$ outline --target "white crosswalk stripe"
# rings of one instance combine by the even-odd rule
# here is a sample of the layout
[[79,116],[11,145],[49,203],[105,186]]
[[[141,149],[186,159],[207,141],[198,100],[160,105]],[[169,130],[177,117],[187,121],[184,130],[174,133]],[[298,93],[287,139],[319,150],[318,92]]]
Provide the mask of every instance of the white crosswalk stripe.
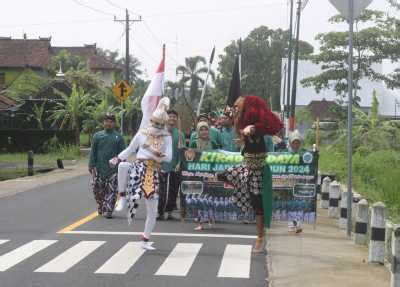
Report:
[[[156,276],[173,276],[186,277],[192,268],[195,260],[202,260],[201,250],[204,243],[180,243],[178,242],[167,256],[162,252],[161,254],[149,252],[149,254],[166,257],[154,274]],[[251,258],[252,245],[227,244],[224,251],[223,255],[215,255],[215,260],[220,261],[220,267],[218,271],[217,277],[222,278],[250,278]],[[45,273],[62,273],[66,272],[78,264],[96,250],[106,243],[106,241],[80,241],[51,260],[47,263],[35,270],[34,272]],[[147,254],[141,247],[141,242],[132,241],[128,242],[124,245],[104,263],[99,264],[100,267],[95,271],[90,271],[96,274],[126,274],[130,271],[134,270],[140,258]],[[6,271],[21,262],[40,252],[58,241],[59,240],[34,240],[0,256],[0,271]],[[10,241],[5,239],[0,239],[0,245]]]
[[52,260],[35,271],[36,272],[43,272],[60,273],[65,272],[74,266],[99,247],[105,243],[105,241],[82,241],[77,244],[64,252]]
[[5,271],[42,250],[58,241],[56,240],[34,240],[10,252],[0,256],[0,271]]
[[252,247],[251,245],[240,245],[228,244],[226,247],[218,274],[218,277],[241,278],[249,278],[250,276],[251,255]]
[[140,247],[141,242],[129,242],[123,247],[113,256],[102,266],[94,273],[101,274],[126,274],[129,270],[143,254],[145,251]]
[[202,246],[202,243],[178,243],[175,247],[171,253],[158,270],[155,275],[182,276],[186,276],[190,269],[194,261]]

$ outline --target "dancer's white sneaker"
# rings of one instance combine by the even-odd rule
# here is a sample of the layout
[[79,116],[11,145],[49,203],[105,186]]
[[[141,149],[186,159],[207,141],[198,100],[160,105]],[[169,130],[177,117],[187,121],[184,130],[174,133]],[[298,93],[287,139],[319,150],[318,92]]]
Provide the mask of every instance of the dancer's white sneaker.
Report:
[[149,251],[152,251],[157,249],[151,245],[154,243],[150,242],[142,241],[141,244],[142,249]]
[[122,197],[122,195],[119,199],[117,204],[115,208],[115,211],[120,212],[126,208],[127,202],[127,201],[125,196]]

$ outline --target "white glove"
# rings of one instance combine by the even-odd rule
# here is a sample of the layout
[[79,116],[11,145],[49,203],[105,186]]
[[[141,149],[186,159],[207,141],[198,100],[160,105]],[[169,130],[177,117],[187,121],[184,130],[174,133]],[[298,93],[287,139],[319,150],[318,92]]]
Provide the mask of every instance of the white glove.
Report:
[[254,134],[255,130],[255,129],[254,125],[250,125],[246,127],[243,130],[243,134],[247,136],[253,134]]
[[119,157],[115,157],[110,160],[109,161],[110,166],[114,167],[117,166],[120,161],[118,158]]

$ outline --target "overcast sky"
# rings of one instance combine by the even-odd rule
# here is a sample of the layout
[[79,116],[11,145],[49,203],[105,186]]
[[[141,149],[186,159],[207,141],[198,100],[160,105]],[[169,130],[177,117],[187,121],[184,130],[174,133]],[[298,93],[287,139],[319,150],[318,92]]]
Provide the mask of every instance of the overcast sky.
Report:
[[[138,1],[126,0],[15,0],[11,1],[3,1],[0,11],[0,36],[10,36],[21,39],[24,32],[30,38],[52,36],[52,46],[79,46],[95,43],[100,47],[112,50],[119,50],[123,56],[125,44],[124,25],[113,22],[113,15],[120,19],[125,18],[125,12],[120,7],[129,9],[132,16],[136,18],[141,15],[143,21],[134,23],[131,35],[131,52],[141,61],[146,72],[151,76],[160,60],[162,42],[167,44],[167,80],[175,80],[175,69],[178,64],[182,64],[185,57],[199,55],[208,58],[213,45],[217,46],[217,55],[234,39],[245,38],[251,30],[262,25],[270,27],[288,29],[288,9],[287,0],[204,0],[200,1],[190,0],[142,0]],[[327,0],[310,0],[303,13],[301,38],[318,47],[318,43],[314,39],[316,34],[336,29],[345,29],[345,26],[331,25],[326,20],[337,12]],[[374,0],[370,7],[386,11],[390,10],[385,0]],[[214,69],[218,68],[215,62]]]

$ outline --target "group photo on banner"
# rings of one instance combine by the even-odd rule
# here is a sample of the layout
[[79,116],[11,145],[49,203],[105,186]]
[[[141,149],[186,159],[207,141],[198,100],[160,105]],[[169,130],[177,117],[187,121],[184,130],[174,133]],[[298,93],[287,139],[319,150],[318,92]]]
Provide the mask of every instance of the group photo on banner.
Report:
[[[181,188],[185,201],[185,217],[190,220],[202,215],[217,221],[253,221],[255,216],[254,211],[250,208],[246,208],[241,200],[236,200],[233,196],[236,192],[233,186],[218,180],[218,173],[243,162],[243,156],[238,152],[229,152],[221,150],[209,150],[201,152],[196,152],[192,150],[183,151],[181,166],[182,178]],[[269,166],[272,176],[272,221],[294,221],[314,224],[316,219],[316,199],[318,154],[313,151],[302,151],[298,153],[282,152],[270,152],[264,162]]]

